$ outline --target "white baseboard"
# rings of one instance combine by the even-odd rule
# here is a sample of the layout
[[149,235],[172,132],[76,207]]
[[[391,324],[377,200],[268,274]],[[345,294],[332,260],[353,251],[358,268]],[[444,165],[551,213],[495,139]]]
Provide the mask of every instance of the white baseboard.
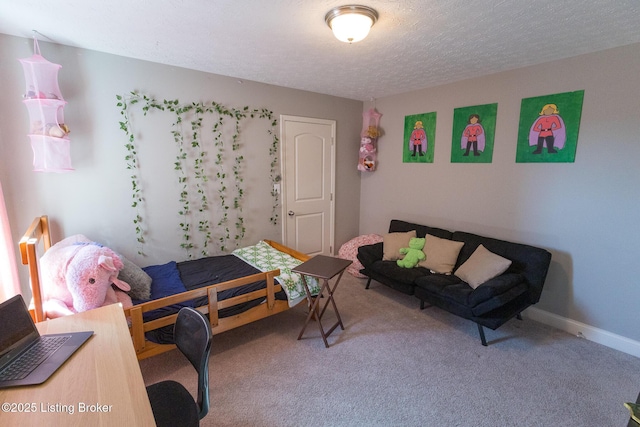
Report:
[[640,342],[594,327],[586,324],[545,311],[532,307],[530,307],[523,312],[523,316],[547,325],[551,326],[569,333],[573,335],[584,337],[586,339],[640,358]]

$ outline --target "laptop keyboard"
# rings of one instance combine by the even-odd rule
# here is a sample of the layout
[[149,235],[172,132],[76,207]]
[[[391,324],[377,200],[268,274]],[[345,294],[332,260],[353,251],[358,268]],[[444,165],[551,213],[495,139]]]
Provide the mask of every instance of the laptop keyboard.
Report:
[[43,337],[19,357],[16,359],[0,373],[0,381],[19,380],[24,378],[66,342],[70,338],[67,336],[61,336],[59,337]]

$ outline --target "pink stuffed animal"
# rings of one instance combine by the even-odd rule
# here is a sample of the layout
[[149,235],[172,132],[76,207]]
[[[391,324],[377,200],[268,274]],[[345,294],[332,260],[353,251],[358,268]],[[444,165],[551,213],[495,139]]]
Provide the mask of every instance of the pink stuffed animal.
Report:
[[88,310],[114,303],[121,302],[124,308],[132,306],[131,298],[123,291],[130,291],[130,285],[116,278],[123,267],[123,263],[117,254],[110,249],[90,241],[82,235],[77,235],[66,239],[51,247],[42,257],[40,261],[44,310],[48,319]]

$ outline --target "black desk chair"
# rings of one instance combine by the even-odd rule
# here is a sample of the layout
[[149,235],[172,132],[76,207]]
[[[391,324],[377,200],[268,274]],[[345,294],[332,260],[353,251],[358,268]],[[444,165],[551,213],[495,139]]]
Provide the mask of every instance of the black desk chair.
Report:
[[155,420],[158,427],[167,426],[175,427],[184,426],[198,426],[200,421],[209,411],[209,396],[208,363],[211,345],[212,333],[209,321],[205,316],[196,310],[185,306],[179,311],[174,328],[174,340],[179,350],[186,356],[198,373],[198,382],[197,403],[183,385],[177,382],[169,380],[150,385],[147,390]]

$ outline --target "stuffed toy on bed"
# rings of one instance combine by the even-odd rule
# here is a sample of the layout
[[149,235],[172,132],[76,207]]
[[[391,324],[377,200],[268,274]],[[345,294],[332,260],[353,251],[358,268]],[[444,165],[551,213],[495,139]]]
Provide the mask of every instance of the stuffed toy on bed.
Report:
[[77,235],[63,240],[47,250],[40,260],[41,270],[43,309],[49,319],[88,310],[118,302],[122,303],[124,308],[131,307],[133,302],[126,292],[130,290],[130,286],[125,282],[117,278],[119,272],[123,267],[123,263],[118,255],[110,249],[94,242],[81,235]]
[[422,238],[412,237],[409,241],[409,248],[400,248],[400,254],[405,254],[404,258],[397,260],[397,265],[401,267],[408,268],[412,268],[416,266],[419,262],[425,260],[426,256],[423,251],[426,239]]

